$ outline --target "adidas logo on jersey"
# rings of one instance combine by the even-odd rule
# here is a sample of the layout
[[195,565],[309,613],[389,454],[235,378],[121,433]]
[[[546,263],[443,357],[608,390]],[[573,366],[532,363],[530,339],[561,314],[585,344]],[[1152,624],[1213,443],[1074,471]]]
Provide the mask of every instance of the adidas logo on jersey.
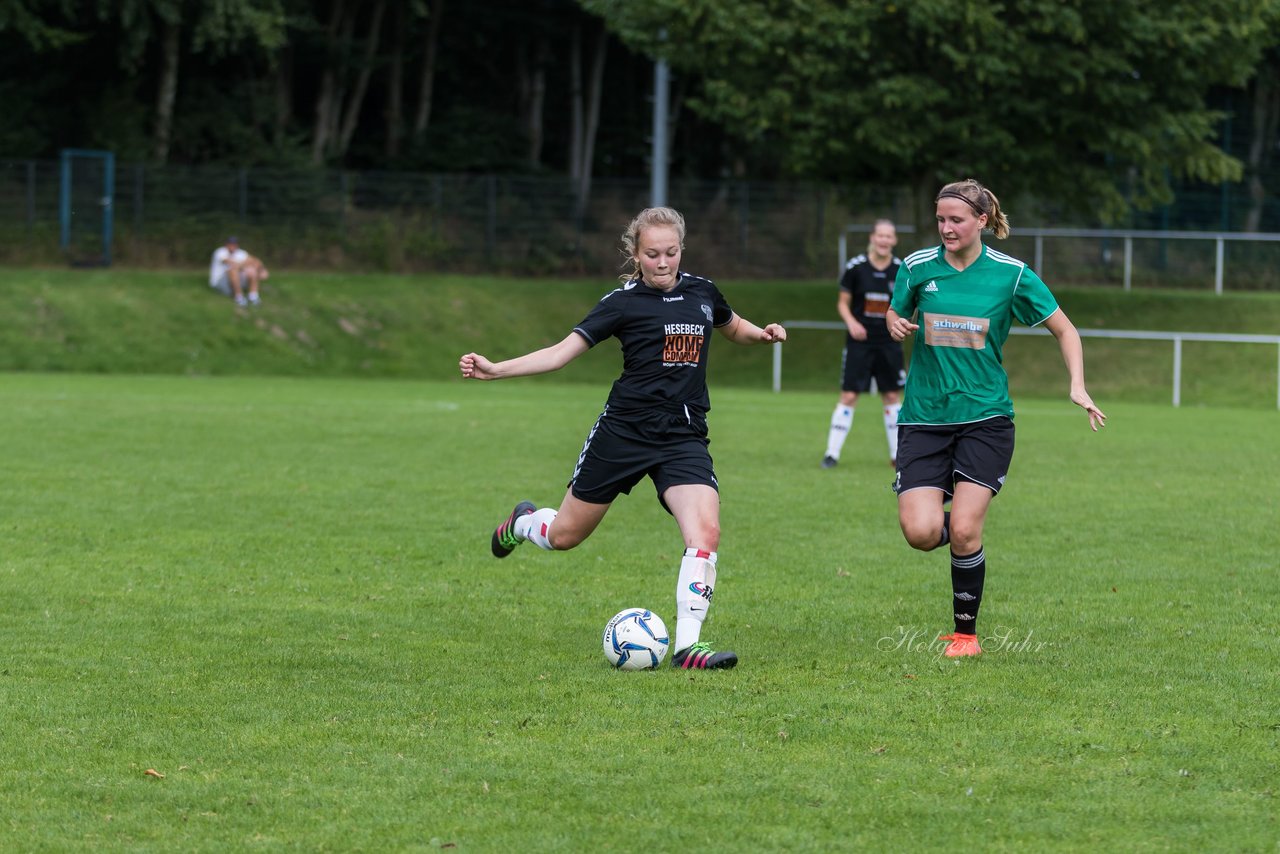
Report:
[[938,288],[935,281],[931,281],[923,288],[923,292],[928,293],[937,293],[939,289]]

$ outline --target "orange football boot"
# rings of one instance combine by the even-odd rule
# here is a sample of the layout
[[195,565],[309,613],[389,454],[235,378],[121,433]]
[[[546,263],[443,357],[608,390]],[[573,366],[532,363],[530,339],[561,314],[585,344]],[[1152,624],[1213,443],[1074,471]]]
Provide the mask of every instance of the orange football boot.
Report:
[[939,640],[948,642],[943,652],[944,657],[953,658],[979,655],[982,651],[976,634],[955,633],[950,635],[940,636]]

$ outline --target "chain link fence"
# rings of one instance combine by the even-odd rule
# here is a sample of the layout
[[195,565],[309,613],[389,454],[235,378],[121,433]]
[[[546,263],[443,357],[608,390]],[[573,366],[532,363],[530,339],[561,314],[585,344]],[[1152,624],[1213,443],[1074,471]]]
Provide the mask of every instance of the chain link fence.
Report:
[[[236,234],[250,251],[283,268],[361,272],[513,273],[534,276],[618,275],[622,269],[618,237],[635,213],[649,204],[648,180],[596,179],[582,204],[575,187],[564,177],[433,174],[297,169],[155,166],[116,164],[110,254],[117,265],[156,268],[200,268],[228,234]],[[689,224],[686,255],[688,269],[718,278],[833,278],[838,274],[834,250],[848,225],[886,217],[908,224],[915,218],[910,193],[902,188],[840,188],[800,183],[671,180],[668,203],[684,212]],[[0,160],[0,264],[76,264],[59,245],[59,169],[56,161]],[[1193,225],[1217,229],[1229,217],[1227,194],[1187,195],[1178,207],[1145,215],[1136,225],[1149,228],[1152,217],[1176,229]],[[1048,259],[1058,273],[1100,271],[1114,278],[1109,245],[1060,243]],[[1278,288],[1272,246],[1232,249],[1231,273],[1255,287]],[[1060,225],[1031,201],[1018,204],[1015,228]],[[1169,244],[1160,244],[1151,259],[1141,259],[1146,268],[1179,270],[1187,264]],[[1003,249],[1031,261],[1027,248],[1013,240]],[[901,249],[908,251],[926,239],[904,235]],[[91,218],[102,211],[80,211],[76,215]],[[1280,221],[1263,225],[1280,230]]]
[[[619,237],[629,220],[648,203],[648,180],[595,180],[584,204],[569,181],[555,177],[148,166],[118,164],[110,208],[114,224],[111,255],[124,266],[181,267],[205,265],[212,250],[234,232],[251,251],[281,266],[356,271],[600,275],[620,272]],[[816,185],[674,181],[669,190],[670,204],[683,212],[689,222],[688,253],[691,268],[722,277],[824,277],[831,274],[830,247],[847,220],[868,214],[837,204],[831,190]],[[65,260],[59,246],[59,171],[54,161],[0,161],[0,263],[58,263]],[[77,211],[80,218],[101,216],[100,210]],[[877,193],[862,193],[872,203]]]

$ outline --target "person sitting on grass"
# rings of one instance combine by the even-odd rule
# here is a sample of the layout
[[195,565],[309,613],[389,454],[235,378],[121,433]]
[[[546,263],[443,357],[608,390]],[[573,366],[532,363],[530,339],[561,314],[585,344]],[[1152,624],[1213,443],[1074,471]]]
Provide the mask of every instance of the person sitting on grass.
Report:
[[263,262],[240,247],[238,237],[230,236],[225,243],[214,251],[211,262],[209,281],[210,287],[227,296],[233,297],[236,304],[240,306],[260,304],[259,283],[269,278],[269,272]]

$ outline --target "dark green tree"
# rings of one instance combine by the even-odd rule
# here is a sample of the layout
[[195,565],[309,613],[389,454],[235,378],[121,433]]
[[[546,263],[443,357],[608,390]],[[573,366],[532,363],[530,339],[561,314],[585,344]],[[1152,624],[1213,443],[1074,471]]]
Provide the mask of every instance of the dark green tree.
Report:
[[[205,3],[193,0],[98,0],[97,18],[117,33],[119,60],[126,71],[155,81],[151,136],[151,160],[163,164],[169,157],[183,57],[197,69],[208,64],[208,59],[237,55],[247,45],[253,44],[271,50],[282,45],[285,37],[284,14],[278,0],[221,0],[217,3]],[[158,56],[147,48],[153,44],[159,47]]]
[[721,123],[748,149],[767,146],[777,151],[791,174],[852,185],[863,182],[910,184],[915,190],[918,222],[930,219],[932,193],[945,181],[977,176],[1004,197],[1030,191],[1109,222],[1121,221],[1130,208],[1169,201],[1171,178],[1204,181],[1240,180],[1241,164],[1214,144],[1221,115],[1206,106],[1206,95],[1213,86],[1241,86],[1249,79],[1266,45],[1277,38],[1270,25],[1276,0],[1176,0],[1157,4],[1138,0],[914,0],[902,3],[774,0],[581,0],[636,51],[666,56],[674,68],[701,78],[700,90],[688,106]]
[[20,37],[35,54],[58,49],[82,40],[84,35],[63,24],[76,4],[71,0],[0,0],[0,33],[11,32]]

